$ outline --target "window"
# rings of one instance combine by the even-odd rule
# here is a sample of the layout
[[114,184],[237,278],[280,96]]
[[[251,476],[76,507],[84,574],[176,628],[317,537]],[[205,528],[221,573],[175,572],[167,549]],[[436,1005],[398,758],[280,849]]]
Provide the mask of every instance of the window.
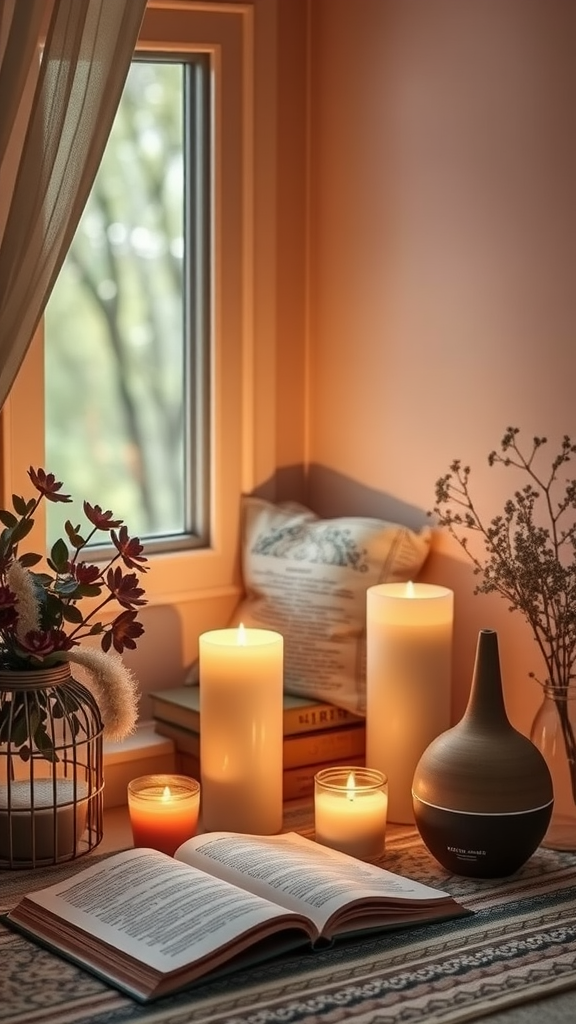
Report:
[[[143,53],[133,62],[102,163],[75,237],[46,309],[44,354],[45,380],[46,463],[71,493],[114,510],[147,544],[148,552],[208,543],[209,433],[204,427],[209,421],[210,348],[211,221],[210,66],[206,55],[193,53],[174,60]],[[61,509],[47,505],[49,544],[61,534]],[[74,521],[82,521],[80,498],[67,510]]]
[[[207,308],[204,325],[209,324],[199,370],[187,378],[200,391],[192,405],[194,416],[187,444],[204,431],[206,463],[201,469],[194,465],[190,494],[180,499],[180,515],[204,541],[201,546],[186,548],[174,517],[168,528],[173,544],[153,557],[146,582],[147,597],[155,604],[205,600],[207,593],[231,607],[236,591],[233,583],[238,544],[238,501],[241,491],[251,488],[252,431],[252,248],[251,91],[249,65],[251,58],[252,13],[246,5],[208,5],[179,0],[151,0],[144,21],[136,57],[159,67],[170,66],[193,76],[204,67],[210,100],[209,149],[214,170],[208,211],[211,241],[211,286],[204,296]],[[3,413],[3,483],[6,493],[28,493],[27,467],[33,464],[52,469],[44,445],[43,394],[43,336],[39,331]],[[103,504],[106,499],[95,493],[78,495]],[[58,387],[49,370],[46,387]],[[126,512],[127,524],[132,528],[132,513]],[[157,535],[167,535],[162,525]],[[165,485],[154,481],[160,491]]]

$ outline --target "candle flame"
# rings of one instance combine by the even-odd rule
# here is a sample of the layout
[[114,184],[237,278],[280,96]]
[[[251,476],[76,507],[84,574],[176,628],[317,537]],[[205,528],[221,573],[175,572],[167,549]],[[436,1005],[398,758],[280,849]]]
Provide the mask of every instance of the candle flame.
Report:
[[346,791],[348,800],[353,801],[355,798],[355,777],[354,772],[350,772],[347,780]]
[[165,786],[163,790],[162,796],[161,798],[162,802],[167,802],[171,800],[171,793],[170,788],[169,786]]
[[242,646],[246,646],[246,634],[244,624],[240,623],[238,628],[238,632],[237,643]]
[[406,585],[406,595],[409,599],[414,597],[414,585],[412,581],[408,581]]

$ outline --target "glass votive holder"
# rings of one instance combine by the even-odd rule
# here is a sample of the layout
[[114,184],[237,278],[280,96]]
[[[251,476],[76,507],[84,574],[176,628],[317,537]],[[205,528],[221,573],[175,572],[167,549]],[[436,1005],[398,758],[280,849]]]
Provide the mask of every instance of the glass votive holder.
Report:
[[336,766],[321,770],[315,775],[314,798],[315,822],[315,837],[317,842],[360,859],[370,859],[378,856],[384,852],[388,801],[388,779],[382,772],[370,768],[347,766]]
[[172,856],[180,845],[195,835],[198,823],[200,799],[200,783],[195,779],[181,775],[151,774],[134,779],[128,783],[128,806],[134,846],[152,848]]

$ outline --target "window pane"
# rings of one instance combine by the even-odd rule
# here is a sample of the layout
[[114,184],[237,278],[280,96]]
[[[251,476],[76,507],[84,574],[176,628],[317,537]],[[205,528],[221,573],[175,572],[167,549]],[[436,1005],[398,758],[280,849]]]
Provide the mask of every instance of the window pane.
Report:
[[[193,65],[146,60],[133,63],[103,161],[73,243],[46,311],[45,367],[46,413],[46,465],[79,501],[69,517],[84,527],[82,499],[101,505],[125,520],[131,533],[150,537],[183,536],[197,527],[188,494],[197,490],[201,411],[190,406],[201,400],[203,390],[194,379],[206,333],[203,295],[193,280],[204,281],[207,261],[202,207],[203,193],[187,164],[203,167],[197,153],[206,147],[194,117],[186,118],[191,92],[201,84]],[[61,533],[62,509],[49,505],[48,535],[51,542]],[[192,141],[184,137],[184,124],[189,123]],[[198,95],[190,106],[198,108]]]

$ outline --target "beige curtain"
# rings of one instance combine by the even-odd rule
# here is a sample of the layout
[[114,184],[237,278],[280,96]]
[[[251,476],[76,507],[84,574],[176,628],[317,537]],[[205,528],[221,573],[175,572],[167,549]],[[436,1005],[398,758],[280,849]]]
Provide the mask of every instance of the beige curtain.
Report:
[[0,408],[4,403],[31,340],[76,229],[106,144],[128,70],[147,0],[0,0]]

